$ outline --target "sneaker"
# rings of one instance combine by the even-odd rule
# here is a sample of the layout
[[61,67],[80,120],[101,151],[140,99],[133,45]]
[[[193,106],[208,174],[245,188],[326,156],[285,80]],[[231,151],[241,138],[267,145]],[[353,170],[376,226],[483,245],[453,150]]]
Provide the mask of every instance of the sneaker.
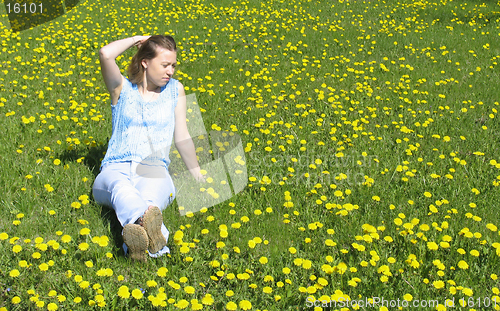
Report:
[[123,237],[124,241],[128,248],[128,256],[133,260],[137,261],[146,262],[147,260],[147,250],[149,245],[148,242],[148,236],[145,229],[141,226],[136,224],[126,224],[123,229]]
[[142,224],[147,234],[149,245],[149,249],[148,249],[151,254],[154,254],[163,249],[166,245],[166,240],[161,231],[161,227],[163,223],[163,220],[161,212],[159,208],[155,206],[147,210],[142,217]]

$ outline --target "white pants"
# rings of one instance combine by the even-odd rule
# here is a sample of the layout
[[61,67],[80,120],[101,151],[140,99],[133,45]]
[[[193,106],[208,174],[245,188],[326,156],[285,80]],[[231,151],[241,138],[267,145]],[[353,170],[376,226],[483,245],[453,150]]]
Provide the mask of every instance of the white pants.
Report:
[[[126,162],[110,163],[103,167],[94,182],[93,189],[93,195],[96,202],[113,208],[119,221],[122,226],[133,223],[144,214],[150,205],[159,207],[162,212],[175,198],[175,187],[167,169],[163,166],[154,166],[146,165],[133,161]],[[152,257],[157,257],[170,252],[168,247],[166,246],[156,254],[148,254]],[[168,241],[169,232],[162,222],[161,230],[166,240]],[[123,244],[125,255],[127,252],[127,246]]]

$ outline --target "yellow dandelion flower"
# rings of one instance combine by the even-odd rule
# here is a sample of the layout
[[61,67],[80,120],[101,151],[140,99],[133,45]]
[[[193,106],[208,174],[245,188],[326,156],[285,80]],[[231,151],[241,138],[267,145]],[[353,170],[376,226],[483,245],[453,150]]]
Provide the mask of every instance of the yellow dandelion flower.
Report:
[[141,299],[143,296],[143,294],[141,290],[139,289],[134,289],[131,294],[133,298],[135,298],[137,300]]
[[249,240],[248,242],[248,246],[253,249],[254,247],[255,249],[256,244],[254,240]]
[[9,276],[12,277],[18,277],[20,274],[19,270],[15,269],[14,269],[10,271]]
[[250,301],[246,300],[242,300],[241,302],[240,300],[239,307],[243,310],[250,310],[252,307],[252,305]]
[[168,271],[169,270],[165,267],[160,267],[157,272],[157,275],[161,277],[166,277],[166,275]]
[[206,294],[202,299],[202,304],[207,305],[212,305],[214,302],[214,300],[211,294]]
[[14,253],[18,253],[22,251],[22,247],[19,245],[14,245],[12,249],[12,250]]
[[42,271],[47,271],[49,267],[49,265],[45,263],[43,263],[39,265],[39,269]]
[[413,300],[413,296],[410,294],[405,294],[403,297],[404,300],[409,301]]
[[117,294],[118,294],[118,296],[124,299],[126,299],[130,297],[130,294],[127,286],[124,285],[120,287]]
[[439,281],[435,281],[434,280],[433,285],[436,289],[440,289],[444,287],[445,285],[446,284],[442,281],[438,280]]
[[464,260],[460,260],[462,261],[459,261],[457,265],[458,265],[459,268],[465,270],[469,268],[469,265]]
[[436,250],[440,247],[434,242],[427,242],[427,247],[431,250]]
[[86,235],[90,234],[90,229],[88,228],[82,228],[79,233],[81,235]]
[[226,304],[226,309],[231,311],[236,310],[237,310],[237,306],[238,308],[237,304],[231,301]]

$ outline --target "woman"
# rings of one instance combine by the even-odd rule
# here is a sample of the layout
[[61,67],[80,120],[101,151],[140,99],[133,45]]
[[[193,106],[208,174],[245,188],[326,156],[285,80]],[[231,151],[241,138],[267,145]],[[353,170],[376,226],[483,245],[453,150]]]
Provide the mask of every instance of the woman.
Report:
[[[204,181],[196,156],[194,145],[187,129],[186,116],[186,99],[183,85],[173,77],[176,64],[176,44],[171,36],[156,35],[154,36],[136,36],[115,41],[101,48],[99,53],[102,75],[107,88],[111,96],[112,122],[112,134],[107,151],[93,186],[93,196],[98,203],[112,207],[115,211],[118,219],[123,227],[124,250],[133,260],[146,261],[148,252],[150,257],[157,257],[170,252],[166,244],[169,233],[163,222],[161,211],[175,199],[175,188],[168,171],[169,159],[168,155],[172,138],[182,158],[193,177],[200,181]],[[131,46],[138,46],[138,51],[134,56],[128,70],[128,78],[123,76],[114,60]]]

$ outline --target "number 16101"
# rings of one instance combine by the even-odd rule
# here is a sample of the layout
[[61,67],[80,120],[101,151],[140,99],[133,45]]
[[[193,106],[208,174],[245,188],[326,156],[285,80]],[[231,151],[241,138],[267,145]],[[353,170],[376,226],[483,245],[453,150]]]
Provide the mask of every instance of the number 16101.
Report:
[[33,14],[36,13],[43,13],[43,8],[42,3],[38,4],[34,3],[5,3],[5,6],[8,14],[14,13],[16,14],[29,13]]

